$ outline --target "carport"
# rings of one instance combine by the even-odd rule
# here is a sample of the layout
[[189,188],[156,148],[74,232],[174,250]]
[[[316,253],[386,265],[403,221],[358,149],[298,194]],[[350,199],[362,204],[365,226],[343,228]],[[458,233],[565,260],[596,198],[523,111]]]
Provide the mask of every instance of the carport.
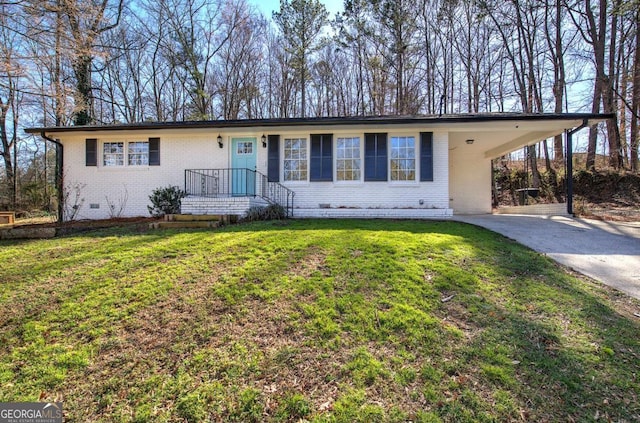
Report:
[[[559,114],[555,115],[543,114],[515,115],[506,114],[503,119],[493,114],[484,122],[476,116],[472,127],[463,124],[449,125],[449,183],[450,205],[456,215],[456,210],[465,210],[465,214],[488,214],[492,212],[491,197],[491,188],[492,174],[491,161],[523,147],[532,145],[560,134],[565,135],[565,154],[567,173],[572,175],[574,134],[581,129],[612,119],[614,115],[596,114]],[[572,199],[573,195],[572,178],[567,179],[567,205],[562,207],[566,214],[573,215]],[[542,210],[542,214],[557,214],[551,210]]]

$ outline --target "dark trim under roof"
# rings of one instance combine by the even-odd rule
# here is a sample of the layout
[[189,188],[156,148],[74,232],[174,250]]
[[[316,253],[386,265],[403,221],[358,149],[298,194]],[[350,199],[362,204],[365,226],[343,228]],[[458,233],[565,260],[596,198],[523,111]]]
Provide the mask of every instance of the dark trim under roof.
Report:
[[349,117],[292,118],[288,119],[257,119],[235,120],[193,121],[171,122],[150,122],[126,124],[93,125],[87,126],[40,127],[28,128],[24,131],[33,134],[63,132],[81,132],[104,131],[178,129],[213,128],[277,127],[361,125],[369,124],[382,125],[417,124],[489,122],[512,121],[577,120],[585,121],[594,120],[602,121],[615,118],[615,114],[572,113],[560,114],[531,114],[509,113],[484,113],[477,114],[436,115],[424,116],[383,116]]

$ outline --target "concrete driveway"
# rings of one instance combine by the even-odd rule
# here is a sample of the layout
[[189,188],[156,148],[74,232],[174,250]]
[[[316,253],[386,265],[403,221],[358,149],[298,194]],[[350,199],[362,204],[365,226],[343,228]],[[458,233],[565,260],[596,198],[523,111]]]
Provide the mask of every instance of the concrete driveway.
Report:
[[608,222],[559,216],[501,215],[476,215],[474,216],[454,216],[453,220],[469,223],[492,230],[548,256],[558,262],[592,278],[626,293],[633,297],[640,299],[640,223]]

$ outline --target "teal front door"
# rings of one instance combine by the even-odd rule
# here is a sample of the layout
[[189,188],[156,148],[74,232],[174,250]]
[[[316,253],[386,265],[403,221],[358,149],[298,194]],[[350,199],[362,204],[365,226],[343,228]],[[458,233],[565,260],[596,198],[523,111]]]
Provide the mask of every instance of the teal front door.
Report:
[[232,138],[232,195],[237,196],[251,196],[255,195],[256,189],[256,174],[255,174],[257,158],[257,143],[256,138]]

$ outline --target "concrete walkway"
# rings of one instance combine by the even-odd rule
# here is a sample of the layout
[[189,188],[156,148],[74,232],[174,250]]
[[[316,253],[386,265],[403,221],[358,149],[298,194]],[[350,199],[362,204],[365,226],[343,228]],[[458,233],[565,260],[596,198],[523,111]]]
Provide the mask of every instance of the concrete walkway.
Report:
[[640,223],[608,222],[559,216],[501,215],[476,215],[474,216],[455,216],[451,219],[480,226],[501,234],[550,257],[556,261],[581,273],[626,293],[633,297],[640,299]]

